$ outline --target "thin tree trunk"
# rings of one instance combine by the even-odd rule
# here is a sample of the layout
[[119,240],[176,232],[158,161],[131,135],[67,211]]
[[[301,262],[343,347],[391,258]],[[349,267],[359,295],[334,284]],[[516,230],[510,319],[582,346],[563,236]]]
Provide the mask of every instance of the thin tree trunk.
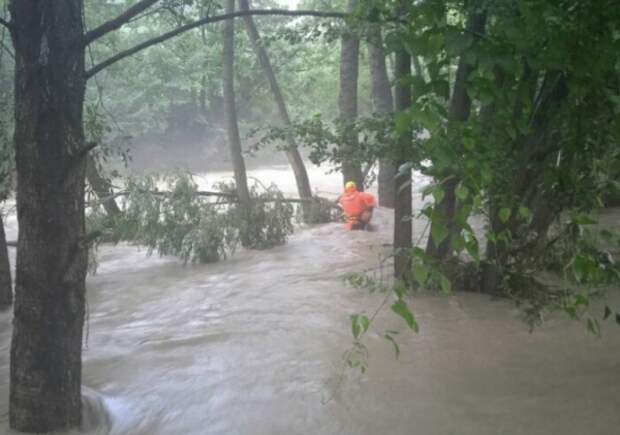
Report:
[[[249,37],[260,64],[267,79],[277,105],[279,114],[282,122],[285,126],[290,126],[291,122],[281,89],[278,83],[270,60],[267,52],[261,41],[260,35],[252,17],[247,15],[244,20]],[[286,150],[287,157],[295,176],[299,196],[303,199],[311,199],[313,195],[305,165],[299,152],[297,143],[292,135],[287,135],[288,148]],[[249,0],[239,0],[239,6],[241,11],[250,10]],[[309,208],[312,204],[308,201],[304,206],[304,216],[307,220],[310,216]]]
[[[348,31],[341,37],[341,59],[340,82],[339,108],[341,122],[351,123],[356,120],[358,113],[358,87],[359,65],[359,52],[360,42],[357,36]],[[355,161],[358,144],[358,136],[356,131],[352,128],[348,128],[346,135],[346,145],[343,145],[341,150],[342,156],[342,170],[344,182],[353,181],[357,184],[359,190],[363,190],[364,186],[364,181],[360,161]],[[352,12],[356,9],[358,0],[348,0],[347,12]]]
[[19,229],[10,377],[10,426],[18,431],[45,432],[76,427],[81,423],[81,357],[85,302],[85,279],[87,268],[87,243],[85,235],[84,203],[86,162],[84,156],[83,107],[85,86],[84,69],[84,51],[80,43],[83,37],[82,0],[31,2],[11,0],[10,7],[14,28],[13,38],[16,58],[15,87],[15,144],[17,175],[17,205]]
[[[12,289],[11,268],[9,259],[5,233],[1,213],[0,216],[0,311],[11,306],[13,297]],[[6,96],[6,92],[0,89],[0,159],[9,159],[9,153],[5,151],[4,146],[8,147],[8,141],[4,117],[4,112],[8,102]],[[10,176],[10,171],[6,173],[0,173],[0,202],[6,200],[5,195]],[[0,46],[0,81],[3,81],[4,69],[3,71],[4,52]],[[5,28],[0,29],[0,44],[4,44],[5,38],[7,33]]]
[[[394,265],[394,274],[396,279],[406,279],[409,271],[411,262],[408,250],[412,247],[412,200],[411,171],[404,173],[397,174],[395,184],[396,200],[394,212],[394,248],[396,253]],[[411,55],[402,46],[396,51],[395,66],[395,77],[396,81],[395,96],[395,111],[403,111],[411,107],[412,99],[411,87],[408,81],[402,79],[411,75]],[[400,138],[398,150],[401,160],[397,162],[398,166],[405,163],[408,149],[411,145],[411,134],[405,134]],[[407,1],[401,1],[401,12],[407,11]]]
[[3,221],[0,213],[0,311],[11,306],[13,298],[11,272],[11,264],[10,266]]
[[114,198],[114,192],[110,183],[110,182],[99,173],[95,159],[89,154],[87,158],[86,174],[86,178],[92,189],[99,199],[103,201],[102,204],[108,216],[112,217],[120,215],[121,211]]
[[[370,53],[370,57],[372,81],[372,93],[375,112],[384,114],[393,112],[394,105],[391,87],[387,71],[386,58],[383,46],[383,40],[381,32],[381,28],[377,25],[373,25],[369,28],[368,35],[368,44]],[[384,158],[379,161],[378,190],[379,205],[388,208],[394,208],[396,199],[395,186],[395,178],[397,171],[396,163],[393,160]]]
[[[451,177],[442,185],[445,195],[441,203],[437,205],[439,219],[431,224],[431,234],[428,239],[427,254],[441,260],[447,258],[452,252],[452,241],[455,230],[455,218],[457,210],[457,201],[455,191],[460,180],[453,174],[444,174]],[[471,109],[471,101],[467,92],[467,81],[475,66],[467,61],[466,56],[462,55],[459,60],[453,92],[450,103],[449,118],[450,123],[466,122],[469,118]],[[466,26],[469,34],[481,34],[485,32],[486,12],[475,12],[470,15]],[[434,225],[445,225],[449,231],[447,236],[438,246],[434,241],[432,235]],[[461,144],[456,143],[456,147],[460,148]]]
[[[223,62],[224,104],[227,128],[227,132],[234,172],[237,192],[242,212],[245,217],[249,216],[251,204],[245,164],[243,156],[238,124],[235,99],[234,84],[234,33],[235,27],[234,20],[225,20],[223,33],[224,41],[224,45]],[[235,0],[226,0],[226,13],[232,13],[235,9]]]

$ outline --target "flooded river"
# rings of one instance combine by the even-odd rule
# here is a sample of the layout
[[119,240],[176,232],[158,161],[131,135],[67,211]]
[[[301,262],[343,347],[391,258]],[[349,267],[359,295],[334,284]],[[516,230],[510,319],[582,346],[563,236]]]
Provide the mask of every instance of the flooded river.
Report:
[[[476,294],[420,295],[411,303],[422,330],[412,335],[389,311],[378,315],[378,328],[365,338],[371,354],[366,375],[343,369],[343,353],[351,344],[349,314],[374,311],[382,297],[346,286],[342,275],[374,266],[391,238],[390,211],[377,211],[378,232],[344,232],[340,223],[299,229],[287,245],[263,252],[245,251],[215,265],[184,266],[176,258],[145,257],[145,252],[128,245],[101,247],[98,273],[87,280],[89,313],[83,371],[86,433],[123,435],[220,434],[260,435],[325,434],[367,435],[616,434],[620,427],[620,328],[606,322],[601,339],[588,335],[583,326],[557,316],[531,334],[511,303]],[[7,413],[10,333],[10,313],[0,314],[0,433],[8,433]],[[321,191],[337,193],[340,177],[315,170],[310,176]],[[398,329],[402,354],[396,361],[391,344],[381,337],[385,328]],[[284,190],[295,191],[284,170],[255,171],[262,182],[287,176]],[[15,221],[8,219],[9,238],[15,238]],[[422,231],[424,223],[416,222],[415,233]]]

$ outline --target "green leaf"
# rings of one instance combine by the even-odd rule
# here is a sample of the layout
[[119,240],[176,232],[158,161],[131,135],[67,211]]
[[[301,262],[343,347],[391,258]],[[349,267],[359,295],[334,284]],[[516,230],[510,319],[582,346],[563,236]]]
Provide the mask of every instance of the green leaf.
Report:
[[469,189],[465,186],[461,184],[462,185],[459,185],[455,192],[456,196],[460,201],[464,201],[469,195]]
[[532,217],[532,213],[531,213],[530,209],[524,206],[520,206],[518,210],[518,213],[520,217],[527,221]]
[[432,232],[433,243],[438,246],[448,237],[449,231],[447,227],[440,222],[434,221],[432,225],[432,229],[431,234]]
[[589,306],[589,300],[586,296],[582,295],[576,295],[575,300],[575,305],[577,306],[582,305],[586,307]]
[[462,234],[457,234],[452,238],[452,242],[453,248],[456,253],[460,253],[465,249],[466,245],[465,239],[464,238]]
[[426,198],[428,195],[432,194],[436,186],[437,185],[432,184],[430,185],[425,187],[422,191],[422,199]]
[[445,196],[445,190],[440,186],[436,186],[434,190],[433,191],[433,196],[437,204],[441,203]]
[[384,336],[387,340],[391,342],[394,347],[395,353],[395,358],[398,359],[400,355],[400,349],[398,345],[394,339],[391,335],[386,333]]
[[476,262],[480,262],[479,247],[478,243],[476,239],[477,238],[472,237],[471,239],[467,241],[466,246],[466,248],[469,254]]
[[394,115],[395,127],[396,133],[400,136],[407,134],[410,131],[412,122],[411,114],[408,112],[399,112]]
[[442,290],[445,294],[449,294],[451,291],[452,290],[452,286],[450,280],[444,275],[442,275],[440,281],[441,286]]
[[510,219],[511,213],[511,212],[510,208],[505,208],[507,207],[500,209],[499,213],[499,217],[502,223],[506,223]]
[[355,339],[359,339],[358,338],[361,332],[361,330],[358,319],[359,319],[359,315],[355,314],[350,316],[352,325],[352,333]]
[[425,284],[428,277],[429,273],[428,267],[424,264],[416,263],[413,269],[414,277],[418,283],[422,286]]
[[572,264],[573,272],[575,279],[579,282],[584,282],[591,273],[595,272],[596,266],[592,264],[592,260],[582,255],[576,255],[573,259]]
[[355,339],[359,338],[361,334],[365,333],[369,329],[370,321],[367,316],[363,315],[359,315],[355,314],[356,315],[351,315],[352,328],[352,332]]
[[414,317],[406,303],[402,299],[392,305],[391,309],[398,315],[403,318],[409,327],[417,333],[419,331],[419,327]]
[[591,217],[584,214],[580,214],[574,217],[574,223],[580,225],[593,225],[597,223],[597,221],[592,218]]

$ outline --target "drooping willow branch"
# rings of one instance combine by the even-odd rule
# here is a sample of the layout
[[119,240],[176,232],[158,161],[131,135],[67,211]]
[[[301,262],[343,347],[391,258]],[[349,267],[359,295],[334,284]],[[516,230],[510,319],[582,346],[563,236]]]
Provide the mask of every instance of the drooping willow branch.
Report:
[[173,30],[156,37],[143,42],[129,49],[122,51],[94,66],[85,73],[86,78],[89,79],[106,68],[114,64],[123,59],[133,55],[145,49],[180,35],[191,30],[208,24],[237,18],[247,16],[271,16],[275,15],[282,16],[290,16],[297,17],[308,16],[326,18],[346,18],[348,14],[337,12],[328,12],[301,10],[268,9],[266,10],[257,10],[239,11],[227,14],[203,18],[179,27]]

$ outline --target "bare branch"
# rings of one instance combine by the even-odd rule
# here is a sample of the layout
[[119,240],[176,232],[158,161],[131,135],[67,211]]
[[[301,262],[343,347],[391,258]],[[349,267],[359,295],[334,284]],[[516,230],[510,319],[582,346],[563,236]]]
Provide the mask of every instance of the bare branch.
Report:
[[289,16],[309,16],[327,18],[346,18],[348,14],[337,12],[324,12],[318,11],[296,10],[270,9],[266,10],[257,10],[239,11],[227,14],[200,19],[179,27],[171,31],[154,38],[146,41],[124,51],[120,52],[106,60],[94,66],[85,73],[87,79],[92,77],[104,69],[123,59],[154,45],[158,44],[191,30],[207,24],[223,21],[240,17],[257,15],[260,16],[270,15]]
[[84,35],[84,45],[87,45],[107,34],[118,29],[135,17],[156,3],[161,0],[143,0],[129,8],[119,16],[111,20],[106,22]]
[[15,62],[15,55],[13,52],[4,42],[0,42],[0,48],[3,49]]
[[0,25],[2,25],[8,29],[10,31],[14,30],[13,29],[13,27],[11,23],[2,18],[0,18]]

